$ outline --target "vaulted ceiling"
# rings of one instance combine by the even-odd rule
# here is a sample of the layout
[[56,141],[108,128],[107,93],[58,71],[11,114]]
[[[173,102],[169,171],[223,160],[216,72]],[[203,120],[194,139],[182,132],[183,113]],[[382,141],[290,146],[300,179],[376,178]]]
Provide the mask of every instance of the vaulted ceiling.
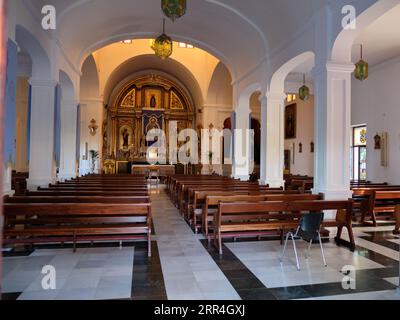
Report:
[[[275,48],[288,41],[288,37],[295,35],[328,0],[189,0],[187,14],[174,23],[167,22],[167,33],[172,36],[174,40],[187,42],[204,49],[216,56],[229,67],[234,76],[238,77],[247,72],[261,62],[271,48]],[[56,7],[58,20],[57,30],[58,40],[72,62],[81,65],[88,54],[110,43],[127,38],[146,38],[159,36],[161,29],[162,16],[160,8],[160,0],[35,0],[29,2],[33,9],[41,9],[42,5],[51,4]]]

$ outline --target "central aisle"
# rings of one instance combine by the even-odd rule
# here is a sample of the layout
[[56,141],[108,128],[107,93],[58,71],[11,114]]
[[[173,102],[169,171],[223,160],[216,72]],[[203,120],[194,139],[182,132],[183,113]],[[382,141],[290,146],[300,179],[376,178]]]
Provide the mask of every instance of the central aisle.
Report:
[[155,232],[153,239],[157,241],[162,268],[168,299],[184,299],[188,300],[197,299],[218,300],[222,299],[227,300],[236,300],[240,299],[238,294],[223,273],[203,246],[200,241],[204,237],[201,235],[196,235],[180,215],[178,211],[169,199],[162,186],[159,191],[152,190],[152,210]]

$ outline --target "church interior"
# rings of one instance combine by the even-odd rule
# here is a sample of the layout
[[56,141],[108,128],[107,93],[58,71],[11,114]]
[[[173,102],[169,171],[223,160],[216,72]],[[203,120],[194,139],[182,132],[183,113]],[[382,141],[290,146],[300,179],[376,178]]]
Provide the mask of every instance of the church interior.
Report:
[[0,222],[0,300],[396,300],[400,300],[399,258],[400,210],[400,140],[398,99],[400,63],[400,0],[78,0],[0,0],[0,83],[2,191]]

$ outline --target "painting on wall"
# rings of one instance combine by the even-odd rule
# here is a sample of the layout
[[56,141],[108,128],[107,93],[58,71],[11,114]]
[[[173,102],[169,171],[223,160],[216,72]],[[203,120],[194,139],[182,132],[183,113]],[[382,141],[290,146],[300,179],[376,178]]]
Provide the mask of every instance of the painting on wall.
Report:
[[127,150],[132,146],[134,142],[133,131],[131,127],[125,125],[120,128],[120,135],[119,142],[120,140],[119,150]]
[[297,104],[292,104],[285,107],[285,139],[295,139],[296,137],[297,116]]

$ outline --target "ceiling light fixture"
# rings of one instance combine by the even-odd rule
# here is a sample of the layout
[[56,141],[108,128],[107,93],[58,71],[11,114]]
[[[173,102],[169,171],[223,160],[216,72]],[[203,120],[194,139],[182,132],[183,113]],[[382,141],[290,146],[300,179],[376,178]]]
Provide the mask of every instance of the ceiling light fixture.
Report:
[[307,101],[309,99],[310,95],[310,90],[308,86],[306,86],[306,76],[307,75],[303,74],[303,85],[299,90],[299,98],[303,101]]
[[151,47],[154,51],[157,56],[164,60],[165,59],[172,55],[173,49],[173,42],[171,38],[165,34],[165,19],[163,19],[163,33],[158,37],[155,40]]
[[367,79],[369,75],[369,64],[363,60],[363,46],[361,43],[360,48],[360,59],[355,65],[355,78],[361,81],[363,81]]
[[162,0],[161,3],[162,10],[165,16],[171,19],[173,22],[183,16],[186,12],[186,0]]

